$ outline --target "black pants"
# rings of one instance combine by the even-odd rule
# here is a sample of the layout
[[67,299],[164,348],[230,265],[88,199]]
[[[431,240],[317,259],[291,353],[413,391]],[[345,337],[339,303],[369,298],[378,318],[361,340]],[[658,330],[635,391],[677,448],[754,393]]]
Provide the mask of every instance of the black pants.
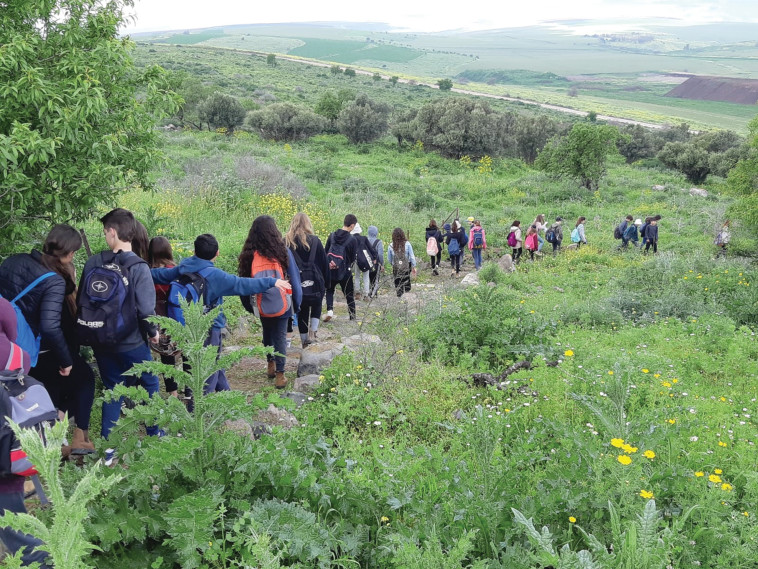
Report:
[[375,270],[369,270],[370,288],[370,296],[376,296],[378,292],[379,284],[379,276],[381,265]]
[[436,255],[432,256],[430,256],[431,263],[431,267],[433,270],[437,268],[440,265],[442,252],[441,253],[441,249]]
[[561,245],[561,241],[557,241],[552,243],[553,251],[553,255],[555,256],[560,249]]
[[298,329],[300,334],[306,334],[309,332],[310,322],[310,318],[314,318],[318,319],[321,317],[322,309],[323,296],[311,298],[303,298],[300,305],[300,309],[298,313]]
[[340,281],[331,281],[326,290],[326,302],[327,310],[333,310],[334,302],[334,293],[338,283],[346,298],[350,319],[356,319],[356,310],[354,296],[354,291],[353,278],[352,274],[348,272],[347,276]]
[[394,282],[397,296],[400,297],[405,293],[403,292],[409,292],[411,289],[411,276],[410,272],[406,273],[401,273],[395,274],[394,278]]
[[57,358],[50,351],[39,354],[37,365],[31,369],[29,375],[43,383],[50,396],[53,403],[60,411],[67,412],[70,418],[74,418],[77,427],[84,430],[88,430],[90,425],[90,416],[94,400],[95,384],[94,372],[88,363],[78,352],[72,353],[73,363],[69,377],[60,376]]
[[653,247],[653,252],[657,254],[657,241],[648,240],[646,243],[645,251],[643,252],[647,253],[651,246]]
[[[51,565],[47,564],[48,558],[48,554],[41,551],[32,552],[33,548],[43,544],[41,540],[26,533],[14,530],[4,526],[0,530],[0,538],[10,552],[14,554],[22,549],[22,564],[25,566],[34,562],[38,562],[43,569],[50,569]],[[0,493],[0,514],[5,512],[16,513],[27,513],[24,502],[24,497],[23,488],[17,492]],[[69,379],[62,376],[63,379]]]
[[459,273],[460,271],[460,264],[462,255],[463,254],[459,253],[455,255],[450,255],[451,268],[456,272],[454,273]]
[[519,247],[517,248],[513,248],[513,259],[512,259],[514,263],[518,263],[520,259],[523,252],[523,247]]

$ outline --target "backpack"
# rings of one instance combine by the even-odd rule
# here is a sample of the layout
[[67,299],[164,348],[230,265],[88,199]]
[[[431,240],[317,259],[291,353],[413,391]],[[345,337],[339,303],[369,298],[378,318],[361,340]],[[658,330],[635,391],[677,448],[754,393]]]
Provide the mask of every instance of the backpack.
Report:
[[394,255],[392,262],[393,275],[396,276],[406,275],[411,272],[411,268],[410,264],[406,255],[405,245],[400,253],[393,250]]
[[552,225],[546,232],[545,236],[545,240],[549,243],[554,244],[552,243],[557,243],[557,238],[555,229]]
[[720,246],[724,244],[725,243],[724,241],[723,232],[720,231],[717,235],[714,241],[714,245]]
[[483,247],[484,238],[483,237],[483,229],[474,229],[473,234],[473,242],[474,248],[478,249]]
[[579,233],[578,226],[572,230],[571,235],[571,241],[574,243],[579,243],[581,239]]
[[208,303],[207,298],[208,286],[206,278],[214,267],[207,267],[199,271],[183,274],[170,283],[167,298],[166,310],[167,316],[185,325],[182,306],[180,299],[187,302],[196,303],[202,299],[204,306],[204,314],[214,308]]
[[427,254],[430,256],[436,256],[439,252],[439,246],[437,240],[435,236],[428,237],[426,248]]
[[622,239],[623,235],[622,231],[621,230],[621,224],[620,224],[615,227],[613,235],[615,240],[616,239]]
[[516,238],[515,231],[512,231],[508,234],[507,239],[507,243],[510,247],[515,248],[517,245],[518,241]]
[[[292,291],[287,292],[276,287],[271,287],[267,291],[255,295],[255,306],[260,317],[273,318],[279,317],[289,313],[292,307]],[[253,256],[251,271],[251,277],[255,278],[270,277],[278,279],[284,279],[284,271],[280,263],[276,260],[270,259],[259,254]]]
[[448,244],[448,251],[449,255],[453,256],[457,256],[461,253],[460,244],[457,235],[453,233]]
[[96,347],[105,347],[117,345],[140,327],[137,316],[135,294],[129,280],[129,269],[137,264],[146,262],[135,254],[122,259],[122,255],[108,251],[101,253],[102,266],[93,267],[84,275],[77,304],[76,324],[80,341],[84,345]]
[[356,236],[357,249],[356,262],[360,270],[364,272],[375,269],[378,262],[378,256],[376,251],[365,236]]
[[44,280],[56,274],[53,272],[49,272],[40,276],[31,283],[25,288],[14,298],[10,302],[16,314],[17,324],[17,332],[16,343],[20,348],[28,353],[32,368],[36,365],[40,349],[40,343],[41,337],[39,334],[35,335],[17,303],[23,297]]
[[9,417],[22,428],[34,428],[42,435],[43,423],[53,424],[57,418],[57,411],[47,391],[42,383],[26,375],[21,371],[0,370],[0,476],[16,475],[23,476],[36,475],[36,471],[19,444],[10,426],[5,418]]
[[538,250],[538,242],[537,235],[538,234],[534,233],[527,236],[524,242],[527,250],[534,251]]
[[327,260],[330,271],[337,271],[337,281],[342,281],[345,277],[347,270],[346,253],[345,246],[348,241],[340,244],[335,241],[333,233],[329,238],[330,244],[329,249],[327,252]]
[[300,276],[303,300],[316,300],[322,297],[325,289],[323,276],[320,270],[316,267],[315,263],[316,251],[317,247],[313,244],[311,244],[309,257],[307,261],[303,262],[299,254],[293,252],[293,256],[300,272]]

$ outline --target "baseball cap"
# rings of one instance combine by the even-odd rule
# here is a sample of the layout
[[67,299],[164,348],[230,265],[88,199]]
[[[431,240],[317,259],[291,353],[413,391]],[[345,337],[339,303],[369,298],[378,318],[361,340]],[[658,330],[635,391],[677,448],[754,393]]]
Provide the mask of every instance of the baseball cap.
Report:
[[467,218],[468,223],[469,222],[474,222],[474,217],[470,216]]

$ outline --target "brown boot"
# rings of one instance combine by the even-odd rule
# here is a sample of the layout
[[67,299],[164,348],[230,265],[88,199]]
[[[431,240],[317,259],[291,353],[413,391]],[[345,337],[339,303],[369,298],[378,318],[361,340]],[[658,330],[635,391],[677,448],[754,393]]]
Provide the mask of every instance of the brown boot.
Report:
[[287,384],[287,380],[284,374],[284,372],[276,372],[275,388],[278,389],[282,389],[286,388]]
[[75,428],[71,445],[71,454],[80,455],[90,454],[95,452],[95,448],[88,435],[88,431],[77,428]]
[[268,361],[268,365],[267,372],[268,378],[274,378],[276,374],[275,365],[276,367],[275,360],[274,361],[273,359]]

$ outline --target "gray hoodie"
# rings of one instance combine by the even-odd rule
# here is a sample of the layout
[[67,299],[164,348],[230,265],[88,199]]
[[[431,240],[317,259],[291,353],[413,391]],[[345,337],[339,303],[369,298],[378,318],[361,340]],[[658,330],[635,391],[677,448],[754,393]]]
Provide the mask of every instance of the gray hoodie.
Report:
[[368,229],[368,238],[369,242],[375,249],[377,253],[378,261],[379,266],[384,267],[384,252],[383,243],[378,237],[378,227],[371,225]]

